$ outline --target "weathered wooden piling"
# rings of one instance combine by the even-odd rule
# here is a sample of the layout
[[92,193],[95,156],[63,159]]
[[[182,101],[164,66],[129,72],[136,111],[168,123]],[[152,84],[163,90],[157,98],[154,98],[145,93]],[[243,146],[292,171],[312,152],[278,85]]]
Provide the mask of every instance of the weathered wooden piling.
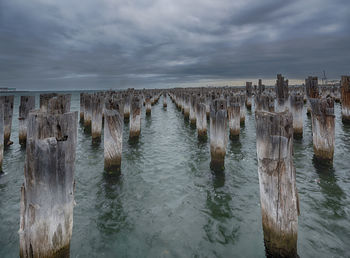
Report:
[[246,108],[249,110],[251,110],[252,102],[252,82],[246,82]]
[[288,109],[289,108],[289,104],[288,100],[289,96],[288,85],[288,80],[284,80],[284,77],[280,74],[278,74],[277,77],[275,89],[276,95],[276,112],[282,112]]
[[103,107],[105,103],[104,98],[101,94],[97,93],[96,93],[92,95],[92,113],[91,126],[91,130],[92,142],[95,143],[99,142],[101,140],[102,128],[102,117]]
[[237,103],[233,103],[229,106],[227,107],[228,117],[229,126],[230,134],[230,139],[234,139],[238,137],[240,133],[240,105]]
[[196,124],[196,96],[192,96],[194,95],[190,96],[190,109],[189,116],[190,124],[193,126],[197,125]]
[[47,100],[47,105],[44,110],[40,110],[43,112],[47,112],[57,114],[62,114],[70,112],[70,108],[71,96],[70,94],[59,94],[56,96],[52,97]]
[[21,96],[20,100],[19,113],[19,142],[22,146],[26,144],[27,134],[27,130],[28,116],[30,111],[35,109],[35,96]]
[[10,96],[2,96],[0,97],[2,100],[4,111],[4,135],[3,137],[4,147],[13,144],[13,143],[10,139],[11,135],[12,121],[13,114],[14,100],[14,96],[12,95]]
[[167,94],[165,91],[163,94],[163,106],[164,108],[167,107]]
[[211,160],[210,167],[215,171],[224,171],[224,164],[226,152],[227,140],[227,103],[225,99],[215,99],[211,105],[210,118],[210,142]]
[[274,98],[270,95],[264,92],[261,94],[257,94],[255,97],[255,110],[258,111],[267,111],[274,112]]
[[334,101],[331,97],[320,99],[310,99],[310,101],[312,112],[312,123],[313,145],[315,158],[332,162],[334,153],[335,129]]
[[86,93],[84,97],[84,127],[86,131],[90,131],[91,130],[92,112],[92,95],[87,93]]
[[120,172],[122,155],[122,150],[123,128],[123,121],[124,119],[121,115],[118,110],[105,109],[105,114],[104,138],[104,170],[110,173],[115,172]]
[[309,76],[309,77],[305,79],[305,90],[307,98],[307,114],[310,115],[311,115],[311,105],[309,99],[314,98],[312,99],[316,98],[315,99],[320,97],[318,83],[318,78],[316,77]]
[[4,99],[2,98],[0,98],[0,174],[3,170],[2,169],[3,160],[4,144]]
[[196,123],[198,138],[201,140],[206,140],[207,138],[207,122],[206,109],[206,105],[203,103],[197,103],[196,108]]
[[262,220],[266,253],[268,257],[297,257],[297,242],[299,203],[296,185],[296,175],[293,163],[293,127],[292,116],[290,112],[276,113],[259,111],[255,113],[256,121],[257,152],[258,164],[258,170],[260,190],[260,199],[262,216]]
[[184,119],[187,120],[189,119],[190,111],[190,96],[187,94],[184,95],[183,105],[183,109]]
[[241,94],[239,95],[240,107],[240,122],[241,124],[245,124],[246,110],[245,103],[246,105],[246,96],[245,94]]
[[132,139],[136,139],[139,137],[141,130],[141,102],[139,97],[135,96],[132,100],[131,106],[132,114],[130,122],[129,133],[129,138]]
[[85,103],[84,96],[85,98],[85,93],[80,93],[80,122],[83,123],[84,119],[84,111]]
[[342,76],[341,79],[341,98],[342,116],[342,121],[345,123],[350,123],[350,76]]
[[297,93],[292,93],[290,96],[290,110],[292,114],[293,118],[293,131],[294,138],[298,138],[302,137],[303,133],[303,114],[304,98],[303,94]]
[[124,99],[124,115],[123,117],[125,121],[128,121],[130,117],[131,103],[131,98],[132,98],[131,94],[127,94]]
[[73,220],[74,194],[74,170],[76,153],[78,112],[71,112],[62,114],[56,113],[53,114],[40,111],[32,111],[29,115],[27,137],[26,159],[24,171],[25,181],[21,189],[20,220],[20,228],[19,232],[20,244],[20,257],[69,257],[70,242],[72,234]]
[[149,95],[147,98],[146,96],[145,103],[146,115],[151,115],[151,106],[152,106],[151,102],[151,98]]
[[48,93],[44,94],[40,94],[39,101],[39,106],[41,111],[43,112],[47,112],[48,103],[51,98],[58,96],[58,94],[56,93]]

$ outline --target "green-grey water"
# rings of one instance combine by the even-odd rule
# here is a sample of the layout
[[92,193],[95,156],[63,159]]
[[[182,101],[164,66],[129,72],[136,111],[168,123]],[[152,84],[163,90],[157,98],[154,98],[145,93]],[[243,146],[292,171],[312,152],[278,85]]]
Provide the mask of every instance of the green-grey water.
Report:
[[[225,172],[221,175],[214,175],[210,170],[209,142],[199,143],[197,139],[196,130],[191,128],[184,120],[183,116],[169,100],[167,110],[162,107],[162,97],[158,104],[152,107],[152,115],[148,117],[142,112],[141,136],[138,143],[128,143],[128,122],[124,127],[122,166],[122,175],[118,178],[103,173],[103,142],[98,146],[93,146],[89,135],[85,134],[83,129],[79,124],[75,175],[76,183],[73,234],[71,244],[71,257],[265,257],[261,219],[256,153],[255,127],[254,114],[248,111],[245,126],[241,128],[240,140],[229,141],[225,163]],[[294,164],[296,168],[301,213],[299,218],[298,235],[298,254],[302,257],[350,257],[350,127],[342,124],[340,114],[340,104],[335,105],[336,122],[335,154],[333,166],[324,166],[314,162],[310,119],[304,114],[304,136],[302,140],[294,141]],[[20,187],[24,180],[24,168],[25,152],[18,143],[18,110],[20,93],[16,93],[11,140],[15,143],[5,150],[3,168],[5,173],[0,176],[0,257],[19,257],[19,219]],[[71,110],[79,110],[79,93],[73,91]]]

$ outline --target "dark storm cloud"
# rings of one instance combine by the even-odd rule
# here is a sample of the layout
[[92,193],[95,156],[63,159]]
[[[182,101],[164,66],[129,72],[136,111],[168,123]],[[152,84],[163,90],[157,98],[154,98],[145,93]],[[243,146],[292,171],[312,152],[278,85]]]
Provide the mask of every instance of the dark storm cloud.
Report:
[[83,1],[71,0],[0,0],[0,86],[40,89],[45,88],[72,88],[148,87],[210,79],[272,78],[280,72],[293,79],[302,79],[310,74],[319,75],[325,68],[330,78],[338,78],[342,74],[350,74],[350,17],[348,12],[350,5],[347,0],[297,0],[293,1],[277,0],[211,1],[207,0],[187,1],[149,1],[87,0]]

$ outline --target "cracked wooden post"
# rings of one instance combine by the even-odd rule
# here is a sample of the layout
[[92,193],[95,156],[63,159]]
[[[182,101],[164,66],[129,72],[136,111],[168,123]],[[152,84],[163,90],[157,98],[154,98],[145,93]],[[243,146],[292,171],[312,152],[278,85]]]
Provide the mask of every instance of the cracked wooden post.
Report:
[[318,98],[320,97],[319,92],[318,82],[318,78],[316,77],[309,76],[309,77],[305,79],[305,88],[307,99],[307,114],[310,115],[311,115],[311,105],[309,99],[314,98]]
[[252,82],[246,82],[246,108],[249,110],[251,110],[252,102]]
[[234,139],[238,137],[240,133],[240,105],[237,103],[230,103],[228,107],[227,106],[228,118],[230,134],[230,139]]
[[50,99],[59,95],[56,93],[47,93],[45,94],[40,94],[39,101],[39,106],[41,111],[43,112],[47,112],[48,104]]
[[100,93],[97,93],[93,94],[91,99],[92,101],[92,105],[91,103],[92,109],[91,129],[92,141],[93,143],[97,143],[100,142],[101,138],[102,130],[102,115],[104,103],[104,98]]
[[30,111],[35,109],[35,96],[21,96],[20,100],[19,113],[19,142],[22,146],[26,144],[27,134],[27,126],[29,113]]
[[224,164],[226,152],[227,140],[227,103],[225,99],[215,99],[211,105],[210,118],[210,143],[211,161],[210,166],[215,172],[219,172],[224,170]]
[[342,121],[345,123],[350,123],[350,76],[342,76],[341,79],[341,99],[342,117]]
[[85,93],[80,93],[80,122],[83,123],[84,119],[84,108],[85,104],[84,101],[85,103],[84,96],[85,98]]
[[190,105],[189,118],[191,126],[196,126],[196,97],[195,95],[191,95],[190,98]]
[[122,155],[122,149],[123,129],[123,125],[124,117],[120,114],[118,110],[114,109],[105,109],[105,115],[104,138],[104,167],[105,171],[110,172],[108,173],[120,172]]
[[149,115],[147,116],[151,115],[151,105],[152,107],[151,102],[151,97],[149,96],[147,96],[145,100],[145,103],[146,115]]
[[277,77],[275,90],[276,94],[276,112],[282,112],[289,108],[288,106],[289,102],[288,101],[289,96],[288,87],[288,80],[284,80],[284,77],[280,74],[278,74]]
[[310,101],[312,112],[312,123],[313,145],[315,158],[332,162],[334,153],[335,129],[334,101],[332,97],[328,97],[323,99],[310,99]]
[[2,173],[3,172],[2,167],[3,161],[4,143],[4,99],[2,98],[0,98],[0,173]]
[[87,93],[86,92],[84,99],[84,129],[87,131],[91,131],[92,112],[92,95]]
[[262,94],[257,94],[255,97],[255,111],[268,111],[273,112],[274,110],[274,100],[272,96],[267,94],[268,93],[263,92]]
[[185,94],[184,97],[183,107],[184,119],[187,120],[189,119],[190,111],[190,96],[187,94]]
[[130,122],[129,133],[129,137],[131,140],[136,139],[139,137],[141,129],[141,102],[139,97],[135,96],[132,100],[131,106],[132,114],[131,113],[132,116]]
[[70,242],[72,234],[73,220],[74,194],[74,172],[76,152],[77,134],[78,112],[72,112],[61,114],[59,112],[49,113],[35,110],[30,112],[28,123],[26,157],[24,171],[25,179],[21,189],[20,220],[19,239],[20,237],[20,257],[69,257]]
[[296,175],[293,163],[293,127],[292,116],[290,112],[277,113],[271,112],[259,111],[255,113],[256,121],[257,152],[258,164],[258,170],[260,190],[260,199],[265,247],[267,257],[297,257],[297,242],[298,226],[299,204],[296,182]]
[[59,94],[49,99],[48,100],[44,109],[41,109],[42,112],[47,112],[57,114],[62,114],[70,112],[70,106],[71,98],[71,94],[65,94],[63,95]]
[[294,138],[301,138],[303,134],[303,114],[304,98],[303,94],[297,93],[292,93],[290,96],[290,106],[291,112],[293,116],[293,120]]
[[207,138],[207,120],[206,109],[206,105],[202,102],[196,104],[196,125],[197,129],[198,139],[202,140],[206,140]]
[[3,104],[4,112],[4,120],[3,131],[4,129],[3,135],[3,141],[4,147],[5,147],[10,145],[14,143],[10,140],[11,134],[12,122],[13,112],[14,100],[14,96],[12,95],[10,96],[1,96],[0,98],[2,99],[0,102],[4,103]]
[[165,92],[163,92],[163,107],[166,108],[167,106],[167,93]]

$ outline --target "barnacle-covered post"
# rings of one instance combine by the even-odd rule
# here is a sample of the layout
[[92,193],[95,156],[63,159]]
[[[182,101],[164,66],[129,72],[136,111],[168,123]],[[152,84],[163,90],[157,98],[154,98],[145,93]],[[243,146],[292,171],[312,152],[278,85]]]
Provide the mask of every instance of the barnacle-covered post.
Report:
[[345,123],[350,123],[350,76],[342,76],[341,79],[341,98],[342,116],[342,121]]
[[288,109],[288,104],[289,104],[288,100],[289,96],[288,89],[288,80],[284,80],[284,77],[280,74],[278,74],[277,77],[275,90],[276,92],[276,112],[282,112]]
[[320,99],[310,99],[310,101],[312,112],[312,126],[313,142],[314,154],[317,159],[324,160],[332,162],[334,153],[335,129],[334,101],[331,97]]
[[141,101],[139,97],[138,96],[134,96],[136,97],[133,97],[131,105],[131,112],[132,110],[131,117],[129,131],[129,138],[132,139],[136,139],[139,137],[141,129]]
[[228,117],[229,126],[230,134],[230,139],[234,139],[238,137],[240,133],[240,105],[237,103],[229,103],[231,104],[227,107]]
[[252,82],[246,82],[246,108],[249,110],[251,110],[252,102]]
[[227,140],[227,103],[225,99],[214,99],[211,106],[210,117],[210,143],[211,161],[210,165],[213,170],[218,172],[224,170],[224,164],[226,152]]
[[207,122],[206,109],[206,105],[202,102],[196,104],[196,123],[198,138],[201,140],[206,140],[207,138]]
[[293,163],[293,128],[292,115],[288,112],[278,113],[261,111],[257,111],[255,115],[256,119],[257,152],[258,164],[258,170],[260,190],[260,199],[265,246],[267,257],[297,257],[297,242],[298,226],[299,204],[296,182],[296,175]]
[[303,114],[304,98],[303,94],[297,93],[292,93],[290,96],[290,110],[293,116],[293,120],[294,138],[298,138],[302,137],[303,133]]
[[104,138],[104,170],[110,173],[116,172],[120,172],[122,155],[122,150],[123,128],[124,119],[117,109],[105,109],[105,115]]
[[[74,194],[74,170],[76,153],[78,112],[61,113],[62,109],[52,109],[55,105],[52,103],[47,106],[47,112],[36,110],[30,112],[28,123],[26,157],[24,170],[25,180],[21,190],[20,217],[20,227],[19,231],[20,245],[20,257],[69,257],[70,242],[72,234],[73,220]],[[51,102],[60,102],[56,99],[50,99]]]
[[101,140],[102,128],[102,115],[104,103],[104,98],[100,93],[96,93],[92,95],[92,111],[91,128],[92,142],[95,143],[99,142]]
[[35,109],[35,96],[21,96],[20,100],[19,113],[19,142],[22,146],[26,144],[27,134],[27,130],[28,116],[30,111]]
[[4,112],[4,118],[3,131],[4,129],[3,136],[3,142],[4,146],[7,146],[13,144],[13,143],[10,139],[11,135],[12,121],[13,114],[14,100],[14,96],[12,95],[10,96],[1,96],[0,99],[1,99],[0,102],[4,103],[3,104]]

